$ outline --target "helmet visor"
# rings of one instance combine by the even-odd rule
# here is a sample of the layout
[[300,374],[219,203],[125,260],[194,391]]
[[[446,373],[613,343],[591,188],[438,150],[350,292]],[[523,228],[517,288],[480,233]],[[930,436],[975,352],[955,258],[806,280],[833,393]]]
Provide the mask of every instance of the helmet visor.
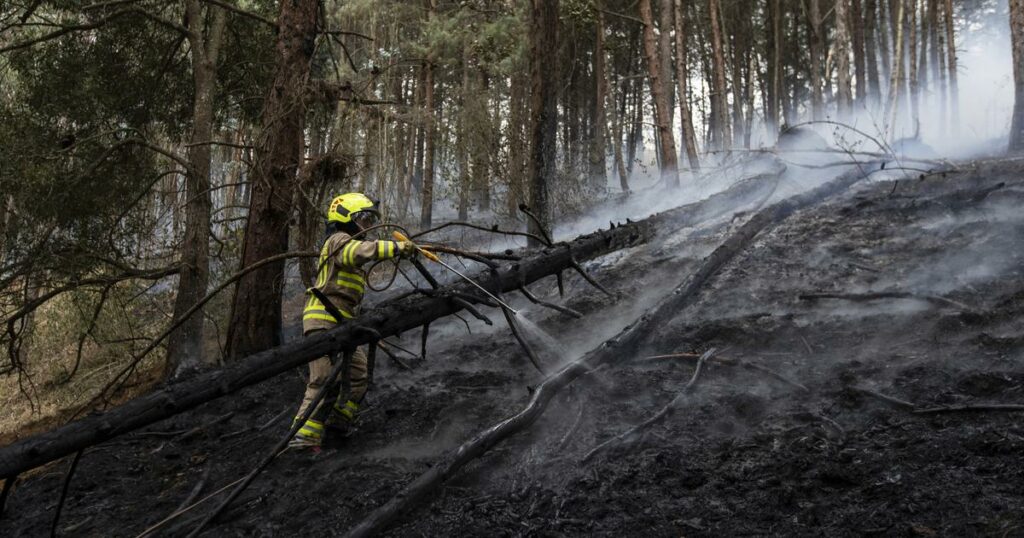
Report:
[[353,221],[362,229],[367,229],[377,224],[379,221],[378,215],[373,211],[361,211],[353,214]]

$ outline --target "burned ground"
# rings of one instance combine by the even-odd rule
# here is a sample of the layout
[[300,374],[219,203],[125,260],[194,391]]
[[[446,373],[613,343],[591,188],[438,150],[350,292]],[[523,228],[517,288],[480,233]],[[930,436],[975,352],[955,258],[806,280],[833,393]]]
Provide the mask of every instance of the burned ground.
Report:
[[[693,304],[661,324],[646,348],[576,382],[559,396],[535,426],[489,451],[388,532],[392,535],[594,535],[712,536],[753,534],[820,535],[1024,535],[1024,471],[1019,464],[1024,438],[1019,412],[972,411],[919,414],[869,395],[863,388],[912,402],[921,408],[977,403],[1024,403],[1024,281],[1021,274],[1021,239],[1024,235],[1024,163],[961,163],[962,171],[901,182],[865,182],[849,192],[793,216],[764,234],[713,278]],[[318,454],[285,452],[206,535],[247,536],[307,536],[342,533],[436,461],[439,454],[520,408],[540,379],[506,330],[450,320],[432,326],[427,358],[403,372],[381,356],[372,393],[358,430]],[[268,381],[150,428],[85,451],[60,522],[61,535],[134,536],[176,509],[200,483],[203,497],[244,475],[279,439],[303,389],[299,373]],[[619,296],[609,300],[575,276],[567,278],[567,298],[558,300],[552,279],[533,285],[533,291],[585,313],[580,321],[517,300],[516,305],[560,342],[558,354],[573,358],[611,336],[681,281],[744,220],[725,218],[696,229],[665,230],[650,244],[605,256],[587,268]],[[59,494],[66,461],[29,478],[14,491],[0,529],[2,536],[46,535]],[[694,373],[689,359],[641,360],[651,355],[705,351],[713,346],[722,357],[758,363],[808,387],[806,393],[765,374],[711,362],[671,418],[627,442],[614,443],[583,461],[592,448],[647,418],[673,399]],[[800,298],[811,293],[858,294],[899,291],[914,297],[857,300]],[[170,537],[187,533],[205,505],[159,530]],[[419,334],[404,336],[404,347],[419,349]],[[197,433],[173,435],[218,420]]]

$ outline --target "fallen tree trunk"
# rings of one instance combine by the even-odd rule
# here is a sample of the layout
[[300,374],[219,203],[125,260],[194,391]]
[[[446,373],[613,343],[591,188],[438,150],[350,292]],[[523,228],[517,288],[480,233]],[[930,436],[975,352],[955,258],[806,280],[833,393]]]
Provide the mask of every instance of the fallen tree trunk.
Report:
[[[222,369],[205,373],[179,383],[172,384],[103,413],[89,416],[56,429],[15,443],[0,450],[0,477],[9,477],[90,446],[174,415],[203,403],[272,377],[339,349],[361,345],[422,326],[436,319],[458,312],[463,308],[451,299],[453,293],[472,293],[476,288],[461,282],[437,290],[433,297],[411,297],[388,304],[384,304],[360,317],[357,323],[345,324],[336,329],[253,355]],[[495,293],[517,290],[524,282],[529,283],[572,267],[573,260],[589,259],[646,241],[652,235],[649,223],[639,222],[583,236],[572,242],[546,249],[501,268],[493,278],[488,271],[480,272],[476,280]]]
[[[14,477],[22,472],[154,423],[272,377],[339,349],[362,345],[425,325],[434,320],[461,311],[463,307],[452,299],[454,294],[471,295],[477,290],[468,284],[458,281],[427,297],[413,296],[382,304],[360,317],[358,322],[240,359],[228,366],[167,386],[102,413],[93,414],[50,431],[24,439],[0,449],[0,478]],[[674,209],[643,220],[582,236],[571,242],[560,243],[498,269],[496,273],[484,269],[474,278],[495,293],[507,292],[573,267],[575,263],[595,258],[618,249],[634,246],[649,240],[656,231],[692,226],[755,203],[762,203],[775,189],[776,176],[762,175],[737,182],[734,186],[703,201]]]
[[645,312],[639,319],[603,344],[544,380],[534,391],[528,404],[518,413],[486,429],[458,447],[448,452],[429,470],[409,484],[385,504],[372,512],[361,522],[346,534],[347,538],[367,537],[382,531],[401,517],[408,514],[413,507],[472,460],[482,455],[502,440],[532,425],[544,411],[552,398],[563,388],[580,376],[615,358],[631,357],[645,344],[656,327],[654,321],[671,319],[697,298],[702,287],[724,266],[751,243],[758,234],[783,220],[797,210],[810,206],[847,189],[866,175],[866,170],[875,168],[877,163],[861,164],[857,170],[849,172],[815,189],[779,202],[758,212],[706,258],[700,268],[658,304]]

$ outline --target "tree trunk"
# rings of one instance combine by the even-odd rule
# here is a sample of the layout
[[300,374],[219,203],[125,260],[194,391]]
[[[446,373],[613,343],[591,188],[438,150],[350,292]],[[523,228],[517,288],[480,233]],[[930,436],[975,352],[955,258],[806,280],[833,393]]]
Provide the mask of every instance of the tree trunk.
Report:
[[947,65],[949,81],[949,95],[952,119],[951,131],[955,134],[960,128],[959,95],[957,65],[955,31],[954,25],[952,0],[945,0],[945,9],[944,13],[946,34],[947,58]]
[[[200,0],[189,0],[186,5],[187,16],[190,26],[188,35],[193,71],[193,123],[188,152],[190,171],[186,175],[186,221],[181,257],[182,266],[172,319],[180,319],[206,294],[209,278],[209,235],[211,231],[211,210],[210,179],[214,113],[214,98],[216,90],[216,71],[226,20],[226,11],[208,4],[207,14],[210,19],[208,28]],[[205,319],[200,308],[169,337],[164,377],[171,378],[199,368],[203,362],[203,327]]]
[[838,117],[840,121],[846,121],[852,114],[852,105],[853,101],[850,74],[850,44],[851,39],[848,22],[850,18],[849,7],[850,0],[835,0],[835,50],[837,74],[837,97]]
[[478,97],[471,96],[472,92],[470,76],[470,49],[468,43],[463,50],[461,105],[458,115],[458,135],[455,149],[458,163],[458,218],[462,221],[468,220],[471,188],[470,157],[470,134],[469,121],[470,110],[469,101]]
[[[559,84],[559,63],[557,54],[559,43],[558,29],[559,23],[559,0],[531,0],[530,23],[531,52],[531,134],[532,142],[529,168],[531,209],[540,221],[540,225],[551,231],[551,212],[549,194],[549,187],[556,174],[556,155]],[[541,236],[538,225],[530,221],[530,231]]]
[[1010,10],[1009,24],[1011,33],[1015,100],[1008,148],[1011,153],[1019,153],[1024,152],[1024,0],[1010,0],[1009,4]]
[[677,79],[682,138],[690,167],[695,173],[700,171],[700,163],[688,95],[689,76],[685,16],[681,0],[673,0],[675,27],[676,63]]
[[[432,50],[427,56],[424,68],[425,75],[424,80],[424,160],[421,196],[420,227],[424,229],[430,228],[432,224],[432,216],[434,181],[436,130],[434,77],[435,73],[435,54]],[[437,0],[426,0],[427,7],[428,25],[436,16]]]
[[820,9],[819,0],[809,0],[808,22],[809,28],[810,64],[810,76],[812,99],[812,118],[816,121],[824,119],[825,114],[822,90],[823,62],[823,55],[824,39]]
[[865,47],[865,38],[864,19],[862,9],[862,0],[852,0],[851,5],[851,10],[853,50],[856,100],[859,105],[858,110],[862,109],[866,102],[867,75],[866,70]]
[[[251,173],[252,190],[240,266],[246,267],[266,258],[286,252],[288,247],[288,224],[292,199],[291,191],[301,159],[304,140],[305,111],[303,104],[310,72],[311,59],[318,32],[317,19],[319,4],[318,0],[295,0],[281,3],[275,52],[275,74],[261,113],[261,132],[256,142],[256,157]],[[281,301],[284,284],[284,261],[268,265],[247,275],[240,280],[235,290],[228,341],[229,357],[242,357],[278,345],[281,339]]]
[[880,87],[878,57],[878,44],[876,40],[877,20],[877,0],[865,0],[864,7],[864,29],[867,91],[865,103],[869,111],[873,111],[877,108],[880,97]]
[[723,46],[722,27],[720,23],[720,5],[719,0],[709,0],[708,7],[712,37],[711,41],[712,51],[712,78],[711,101],[712,114],[711,137],[711,144],[714,149],[722,150],[730,148],[731,137],[727,107],[726,72]]
[[891,51],[894,46],[889,29],[892,24],[891,14],[891,10],[886,9],[886,0],[878,0],[878,27],[877,31],[878,45],[878,50],[880,54],[880,66],[882,75],[880,89],[878,96],[880,106],[882,102],[881,86],[885,87],[887,93],[892,84],[892,69]]
[[628,171],[624,161],[622,148],[623,142],[623,124],[626,119],[628,96],[628,92],[625,86],[625,82],[613,84],[613,88],[618,88],[619,94],[619,103],[618,114],[613,115],[613,133],[612,138],[615,163],[620,186],[623,192],[628,193],[630,192]]
[[669,187],[679,187],[678,166],[678,157],[670,117],[670,107],[667,92],[668,85],[662,76],[661,61],[659,57],[655,35],[651,0],[639,0],[639,6],[640,18],[644,21],[643,36],[643,49],[648,72],[650,89],[654,106],[657,139],[659,144],[659,153],[661,172],[661,177]]
[[[766,0],[767,44],[767,64],[768,73],[767,78],[766,105],[765,109],[767,128],[770,134],[771,140],[777,139],[780,129],[780,113],[783,69],[782,64],[782,30],[781,21],[782,17],[780,0]],[[682,0],[677,0],[678,4]]]
[[[606,109],[607,89],[606,58],[604,41],[605,25],[603,10],[598,9],[595,25],[595,40],[592,65],[595,88],[594,99],[592,111],[592,125],[589,152],[589,179],[595,194],[604,194],[607,189],[606,154]],[[598,8],[600,8],[600,0],[598,0]]]
[[919,68],[917,51],[918,47],[917,13],[918,9],[918,0],[907,0],[908,4],[905,8],[908,12],[908,19],[907,24],[908,38],[909,84],[910,94],[911,122],[914,128],[914,135],[915,139],[919,135],[920,127],[919,123],[920,109],[920,97]]
[[890,133],[895,131],[898,118],[899,107],[898,103],[901,97],[904,77],[903,71],[904,65],[904,39],[903,32],[905,16],[904,0],[896,0],[898,3],[896,15],[891,24],[897,29],[894,40],[895,46],[892,59],[891,77],[887,112],[886,116]]
[[740,20],[736,18],[734,22],[735,26],[731,30],[723,25],[723,29],[730,37],[731,61],[731,83],[733,97],[732,101],[733,141],[733,147],[744,147],[744,108],[742,72],[743,67],[741,38],[744,28],[739,24]]

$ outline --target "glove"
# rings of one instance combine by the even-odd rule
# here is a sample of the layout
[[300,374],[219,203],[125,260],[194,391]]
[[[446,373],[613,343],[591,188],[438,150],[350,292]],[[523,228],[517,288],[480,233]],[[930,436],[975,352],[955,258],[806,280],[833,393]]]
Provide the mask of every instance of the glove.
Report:
[[400,241],[397,243],[398,247],[398,254],[400,258],[413,258],[417,256],[419,252],[415,244],[410,241]]

